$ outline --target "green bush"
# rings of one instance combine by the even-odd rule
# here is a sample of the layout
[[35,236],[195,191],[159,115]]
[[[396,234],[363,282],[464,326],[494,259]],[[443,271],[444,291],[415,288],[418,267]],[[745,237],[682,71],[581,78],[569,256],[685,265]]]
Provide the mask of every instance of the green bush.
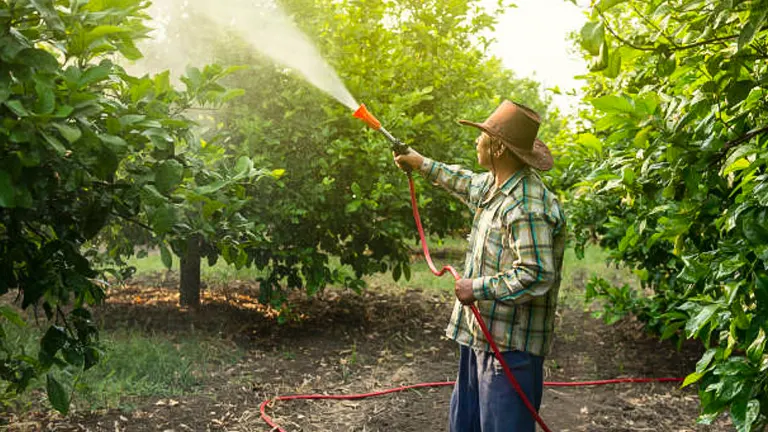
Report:
[[766,25],[766,0],[721,2],[656,0],[648,2],[603,0],[593,7],[592,19],[578,36],[584,55],[592,61],[587,90],[593,111],[582,113],[581,129],[569,151],[569,178],[582,178],[571,187],[570,214],[575,236],[582,244],[593,239],[610,250],[611,258],[641,275],[642,287],[653,294],[640,301],[632,292],[595,283],[593,292],[614,299],[614,315],[633,311],[663,338],[700,338],[706,352],[684,385],[698,383],[702,410],[699,421],[709,423],[727,409],[738,431],[762,430],[768,420],[768,356],[764,353],[768,311],[768,206],[767,143],[768,29]]

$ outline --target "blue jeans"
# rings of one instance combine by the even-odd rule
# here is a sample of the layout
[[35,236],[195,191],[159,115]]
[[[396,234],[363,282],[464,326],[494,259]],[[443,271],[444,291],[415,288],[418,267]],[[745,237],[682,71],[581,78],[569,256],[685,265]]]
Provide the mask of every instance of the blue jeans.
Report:
[[[533,417],[509,381],[500,364],[492,352],[477,351],[462,345],[460,349],[459,371],[451,399],[449,420],[451,432],[534,432],[536,423]],[[543,358],[523,351],[511,351],[502,353],[507,364],[528,398],[538,412],[541,403],[543,390]]]

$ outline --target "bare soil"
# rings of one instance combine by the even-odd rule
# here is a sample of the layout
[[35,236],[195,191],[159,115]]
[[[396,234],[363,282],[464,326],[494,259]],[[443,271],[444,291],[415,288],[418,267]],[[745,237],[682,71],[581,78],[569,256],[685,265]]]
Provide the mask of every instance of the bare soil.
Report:
[[[124,288],[110,292],[107,303],[96,310],[104,328],[130,328],[177,337],[192,333],[231,340],[247,352],[240,362],[209,377],[196,393],[176,399],[146,398],[133,411],[75,412],[65,419],[52,412],[30,412],[14,417],[8,430],[19,431],[272,431],[260,418],[259,409],[261,402],[279,395],[315,393],[333,394],[370,392],[408,384],[454,380],[458,353],[455,343],[442,337],[453,300],[441,292],[401,291],[372,287],[361,294],[331,289],[313,298],[297,297],[292,300],[301,314],[295,322],[278,326],[274,311],[257,303],[253,284],[239,281],[205,292],[203,306],[197,310],[180,310],[174,280],[157,277],[141,279]],[[566,381],[637,377],[683,377],[693,369],[700,353],[696,344],[684,345],[682,350],[644,335],[639,324],[630,320],[608,327],[584,310],[561,307],[554,351],[545,364],[547,381]],[[699,403],[695,391],[680,388],[675,384],[656,383],[546,389],[541,415],[553,431],[712,431],[733,430],[725,417],[712,426],[695,425]],[[446,431],[450,386],[406,392],[357,401],[281,401],[270,406],[269,414],[287,431]]]

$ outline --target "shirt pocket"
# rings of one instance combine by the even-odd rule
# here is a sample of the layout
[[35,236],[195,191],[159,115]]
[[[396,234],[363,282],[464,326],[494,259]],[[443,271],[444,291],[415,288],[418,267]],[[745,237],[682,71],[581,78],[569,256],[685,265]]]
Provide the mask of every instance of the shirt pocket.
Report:
[[505,239],[506,231],[499,219],[495,217],[489,223],[486,232],[483,253],[483,271],[484,275],[492,275],[505,270],[503,267],[503,256],[507,248],[508,240]]

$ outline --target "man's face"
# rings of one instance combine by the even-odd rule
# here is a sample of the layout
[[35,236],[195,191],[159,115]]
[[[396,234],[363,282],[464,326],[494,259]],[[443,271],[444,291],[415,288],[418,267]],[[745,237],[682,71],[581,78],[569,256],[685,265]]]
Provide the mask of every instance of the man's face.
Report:
[[475,142],[476,143],[476,147],[478,162],[481,166],[487,169],[491,169],[492,165],[491,164],[490,138],[487,134],[483,132],[478,137]]

